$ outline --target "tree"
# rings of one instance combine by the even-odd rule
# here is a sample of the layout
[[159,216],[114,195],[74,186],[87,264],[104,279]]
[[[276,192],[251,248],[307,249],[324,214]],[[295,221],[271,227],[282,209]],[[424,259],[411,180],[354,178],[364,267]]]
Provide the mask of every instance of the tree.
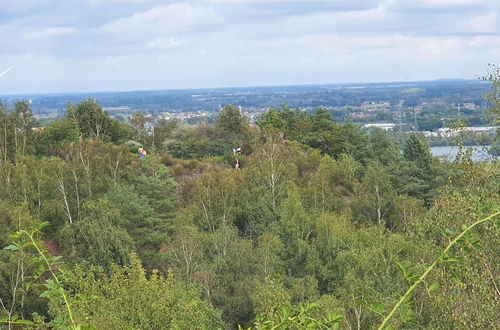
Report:
[[186,159],[201,158],[215,156],[221,156],[231,151],[231,148],[237,145],[237,141],[233,141],[234,136],[223,131],[217,129],[211,125],[205,124],[198,124],[196,125],[179,125],[173,130],[168,138],[164,142],[164,149],[175,157]]
[[343,153],[338,161],[327,155],[323,156],[316,171],[310,174],[307,178],[308,184],[303,195],[305,200],[304,204],[307,208],[309,212],[317,216],[326,212],[339,212],[347,207],[345,200],[352,200],[353,190],[353,182],[359,169],[361,168],[360,164],[356,162],[352,156]]
[[279,206],[281,202],[286,196],[286,182],[294,177],[296,170],[290,160],[290,152],[285,142],[276,133],[268,132],[266,136],[266,143],[256,150],[245,173],[246,182],[240,186],[242,207],[238,215],[237,223],[241,230],[249,235],[264,231],[269,224],[279,220]]
[[64,144],[74,143],[78,142],[79,136],[79,132],[77,128],[76,123],[72,118],[68,117],[64,117],[63,119],[57,120],[52,121],[49,125],[47,125],[39,135],[37,141],[37,149],[39,154],[46,155],[53,153],[56,149],[60,148]]
[[389,227],[398,231],[403,232],[413,232],[418,225],[418,222],[422,220],[425,214],[426,210],[424,206],[424,201],[416,198],[405,195],[401,195],[394,198],[392,206],[392,211],[390,215],[390,222]]
[[160,250],[161,246],[166,242],[168,238],[167,234],[168,224],[164,219],[155,214],[154,210],[149,204],[147,199],[134,191],[133,186],[117,184],[111,187],[111,190],[103,196],[109,203],[110,207],[119,211],[119,226],[127,230],[127,232],[133,240],[139,256],[147,269],[159,268],[163,266],[164,259]]
[[314,224],[313,220],[303,207],[297,187],[292,184],[290,184],[287,190],[289,194],[280,206],[280,219],[279,223],[275,225],[275,230],[283,242],[285,247],[282,254],[285,261],[285,271],[289,276],[302,277],[306,275],[304,273],[310,241],[311,241],[313,236]]
[[[490,105],[489,112],[493,119],[495,125],[500,125],[500,67],[493,64],[489,64],[489,71],[487,75],[483,79],[491,82],[491,88],[489,92],[484,96]],[[490,149],[490,154],[495,155],[500,155],[500,130],[497,129],[495,138]]]
[[283,261],[281,256],[284,251],[284,245],[278,236],[271,233],[265,233],[258,237],[258,245],[256,251],[255,251],[257,263],[259,270],[260,274],[265,277],[271,277],[277,279],[283,278],[284,272]]
[[166,218],[170,217],[173,210],[175,198],[174,191],[176,183],[171,176],[168,168],[162,164],[158,155],[153,154],[141,160],[135,174],[130,180],[134,187],[135,192],[146,199],[148,203],[154,210],[159,217]]
[[[114,265],[109,276],[98,268],[94,267],[87,269],[79,267],[69,274],[72,294],[69,298],[72,307],[75,320],[77,324],[87,324],[96,327],[114,328],[171,329],[211,329],[222,328],[224,325],[220,318],[220,314],[213,309],[207,302],[200,299],[200,291],[195,285],[182,283],[171,275],[164,277],[154,270],[149,276],[141,266],[141,262],[136,256],[131,255],[131,265],[121,267]],[[63,311],[59,300],[52,299],[50,313],[56,317]]]
[[330,114],[325,108],[320,108],[310,117],[311,129],[303,139],[305,143],[312,147],[317,148],[323,153],[330,153],[330,148],[336,144],[335,139],[338,132],[337,126],[333,123],[332,118]]
[[193,193],[190,199],[196,211],[196,221],[202,229],[212,233],[221,225],[227,225],[233,223],[236,210],[237,194],[238,185],[235,171],[231,170],[216,168],[209,169],[202,177],[198,179],[193,190]]
[[406,160],[414,162],[418,167],[424,171],[429,171],[431,168],[433,158],[429,146],[422,135],[412,133],[409,137],[405,144],[403,151],[403,154]]
[[[352,156],[357,161],[364,165],[367,165],[369,160],[373,158],[372,149],[370,144],[370,140],[367,134],[363,131],[359,125],[349,122],[340,127],[341,144],[342,148],[342,153],[346,153]],[[337,157],[341,154],[331,154],[335,157]]]
[[356,204],[355,213],[357,217],[361,220],[365,219],[370,221],[376,221],[379,225],[384,223],[392,205],[395,193],[390,180],[390,176],[386,173],[383,167],[379,164],[377,164],[368,166],[364,177],[358,191],[358,199]]
[[411,134],[404,146],[403,153],[403,160],[391,166],[392,178],[395,187],[397,187],[398,192],[406,194],[410,196],[425,200],[425,204],[429,204],[434,194],[435,189],[439,184],[439,177],[444,175],[443,180],[447,179],[451,176],[442,169],[438,168],[433,165],[433,157],[426,141],[421,135],[415,134]]
[[153,142],[154,145],[158,150],[162,148],[163,144],[167,139],[171,137],[174,131],[180,123],[176,120],[171,120],[159,119],[156,123],[154,127],[154,131]]
[[203,235],[195,226],[191,225],[185,224],[175,230],[175,234],[170,242],[164,245],[162,249],[168,249],[169,258],[172,265],[176,266],[176,269],[185,281],[190,280],[193,273],[199,270],[203,256]]
[[252,293],[252,301],[255,307],[256,321],[259,322],[272,322],[276,323],[279,322],[281,310],[288,308],[291,308],[290,296],[283,286],[283,284],[278,281],[274,280],[268,276],[263,278],[254,280],[256,281],[255,289]]
[[261,114],[256,122],[257,125],[262,129],[267,129],[271,128],[279,132],[284,132],[286,128],[286,121],[281,118],[280,113],[279,111],[271,109],[268,110],[268,111]]
[[396,144],[395,140],[390,136],[388,132],[378,128],[374,128],[371,132],[369,139],[370,139],[370,143],[374,157],[380,163],[385,166],[391,166],[397,163],[402,157],[399,148]]
[[240,112],[239,108],[233,105],[226,105],[220,112],[217,121],[217,127],[222,131],[226,133],[231,134],[238,136],[246,135],[248,128],[247,118]]
[[35,123],[35,119],[32,113],[30,103],[27,101],[19,101],[14,104],[14,107],[10,112],[5,105],[0,104],[0,131],[1,129],[0,149],[1,161],[5,162],[10,161],[16,163],[18,158],[16,157],[25,155],[32,151],[33,143],[34,141],[32,128]]
[[120,221],[119,214],[119,210],[110,207],[108,201],[104,199],[84,203],[82,210],[82,219],[74,224],[67,224],[60,232],[60,237],[59,241],[66,255],[79,261],[86,261],[94,265],[99,265],[107,268],[116,263],[122,265],[129,262],[129,254],[134,251],[134,245],[133,241],[126,231],[119,226]]
[[27,230],[39,225],[39,222],[31,216],[26,203],[19,206],[13,206],[0,201],[0,227],[3,229],[0,233],[0,265],[0,324],[5,324],[10,329],[16,328],[16,320],[23,319],[35,312],[47,312],[43,306],[44,302],[37,298],[36,294],[40,292],[40,285],[37,275],[37,264],[33,262],[35,255],[31,249],[20,249],[16,244],[13,234],[22,230]]
[[82,101],[76,105],[69,104],[67,110],[67,115],[74,120],[80,133],[84,138],[99,139],[103,140],[108,133],[109,135],[112,124],[112,120],[106,112],[104,112],[100,104],[94,98],[89,98],[86,100]]
[[29,101],[19,101],[14,104],[14,108],[12,112],[14,127],[13,126],[14,136],[14,140],[16,155],[24,155],[28,153],[28,149],[31,149],[33,141],[32,137],[33,133],[32,128],[36,120],[33,115]]
[[135,111],[132,115],[130,122],[134,130],[134,137],[136,141],[138,141],[143,144],[147,144],[145,139],[147,136],[146,126],[147,120],[145,116],[141,112]]
[[489,92],[485,96],[486,100],[490,103],[490,113],[495,117],[495,121],[496,125],[500,125],[500,68],[493,64],[489,64],[489,70],[488,74],[484,77],[483,76],[483,80],[487,80],[491,82],[491,88]]

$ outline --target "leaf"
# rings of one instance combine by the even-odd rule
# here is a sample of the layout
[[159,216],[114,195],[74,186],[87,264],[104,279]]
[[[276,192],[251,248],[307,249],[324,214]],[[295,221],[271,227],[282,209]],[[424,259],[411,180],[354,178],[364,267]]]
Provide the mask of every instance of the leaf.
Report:
[[443,262],[454,263],[460,262],[460,259],[453,257],[449,257],[449,256],[447,257],[443,257],[442,260]]
[[65,322],[65,317],[60,315],[60,316],[55,317],[53,321],[56,325],[62,326]]
[[403,275],[403,277],[406,273],[406,269],[401,263],[397,262],[396,262],[398,269]]
[[452,237],[450,236],[454,235],[454,231],[450,229],[446,228],[447,229],[444,229],[445,234],[446,232],[447,237]]
[[365,306],[365,307],[374,312],[380,315],[382,315],[386,313],[386,306],[380,303],[373,303],[368,301],[364,299],[356,299],[355,301],[361,305]]
[[337,323],[341,322],[344,318],[344,316],[342,315],[330,312],[328,312],[326,318],[326,320],[330,323]]
[[471,249],[468,247],[464,247],[463,250],[467,255],[470,255],[472,253],[472,249]]
[[409,302],[405,302],[405,303],[401,305],[399,309],[399,313],[404,323],[410,323],[413,319],[413,314],[411,308],[408,303]]
[[12,320],[8,321],[10,320],[3,318],[5,319],[0,319],[0,324],[3,323],[9,323],[15,325],[30,325],[34,324],[32,321],[28,320],[23,320],[25,319],[18,320],[16,315]]
[[428,288],[428,293],[430,294],[440,288],[440,283],[438,282],[433,282]]
[[40,294],[40,297],[45,298],[47,298],[51,296],[52,295],[52,291],[50,290],[46,290]]
[[459,259],[453,256],[448,255],[448,254],[443,251],[442,253],[441,251],[441,260],[442,262],[455,263],[460,261]]
[[460,278],[459,274],[455,272],[453,272],[453,280],[456,284],[460,285],[464,285],[463,281]]
[[19,247],[16,245],[12,244],[7,246],[3,249],[6,250],[15,251],[19,250]]
[[36,231],[39,231],[46,227],[50,225],[50,223],[48,222],[42,222],[44,223],[40,223],[37,227],[36,225]]
[[402,272],[404,278],[411,284],[412,284],[420,278],[420,276],[412,271],[406,268],[401,264],[397,262],[398,269]]

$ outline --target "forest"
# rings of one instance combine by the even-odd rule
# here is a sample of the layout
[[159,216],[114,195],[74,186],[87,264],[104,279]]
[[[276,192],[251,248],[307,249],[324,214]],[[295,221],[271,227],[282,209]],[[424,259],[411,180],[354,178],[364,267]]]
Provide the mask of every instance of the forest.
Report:
[[[311,113],[288,109],[265,111],[252,126],[235,105],[223,107],[215,124],[186,125],[175,121],[159,121],[152,132],[146,129],[144,116],[136,112],[128,124],[112,119],[94,98],[68,105],[64,116],[39,129],[27,100],[0,108],[0,325],[8,329],[252,329],[490,329],[500,322],[499,257],[500,162],[472,162],[466,147],[453,163],[442,163],[432,157],[426,139],[414,133],[401,146],[383,130],[365,130],[353,123],[336,124],[328,111],[320,108]],[[498,124],[500,116],[498,69],[492,73],[491,112]]]

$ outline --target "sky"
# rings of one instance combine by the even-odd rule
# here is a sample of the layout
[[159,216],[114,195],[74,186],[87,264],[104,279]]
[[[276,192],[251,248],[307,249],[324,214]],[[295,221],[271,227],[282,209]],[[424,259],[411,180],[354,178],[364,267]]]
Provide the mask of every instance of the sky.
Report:
[[82,92],[282,85],[388,81],[426,80],[456,78],[474,78],[486,72],[488,63],[500,64],[500,1],[496,0],[197,0],[190,1],[142,0],[0,0],[0,94],[63,92]]

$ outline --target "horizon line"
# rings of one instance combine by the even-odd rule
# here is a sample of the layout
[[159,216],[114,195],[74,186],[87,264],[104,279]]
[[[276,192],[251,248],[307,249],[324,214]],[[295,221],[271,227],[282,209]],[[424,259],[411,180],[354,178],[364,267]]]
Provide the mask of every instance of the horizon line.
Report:
[[323,83],[286,84],[255,85],[239,86],[198,87],[184,88],[163,88],[141,89],[119,90],[82,91],[59,92],[55,91],[49,92],[30,92],[6,94],[0,94],[0,97],[31,96],[48,95],[74,95],[95,93],[95,94],[118,93],[150,92],[173,91],[207,90],[236,89],[242,89],[265,88],[294,87],[317,86],[336,86],[358,85],[381,84],[404,84],[415,83],[432,82],[473,81],[488,83],[489,82],[478,78],[437,78],[439,79],[419,80],[405,80],[383,81],[355,82]]

